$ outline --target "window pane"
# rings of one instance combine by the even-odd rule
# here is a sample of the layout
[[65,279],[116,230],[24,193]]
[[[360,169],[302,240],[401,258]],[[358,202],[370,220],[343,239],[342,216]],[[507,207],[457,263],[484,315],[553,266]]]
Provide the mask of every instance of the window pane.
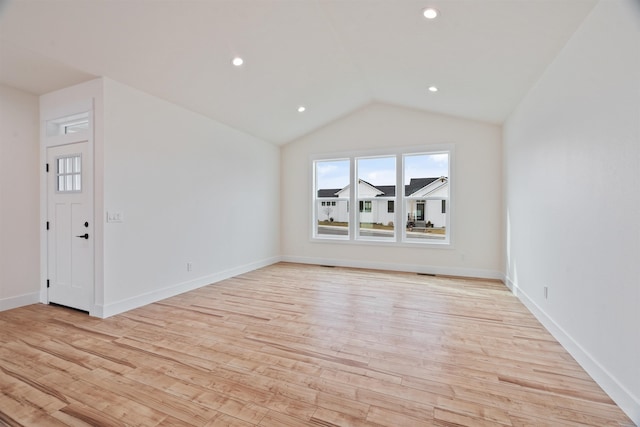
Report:
[[447,227],[446,201],[449,196],[449,153],[423,153],[404,156],[404,192],[405,198],[404,203],[406,216],[405,239],[415,241],[421,240],[428,241],[444,241],[448,239]]
[[71,175],[66,175],[65,178],[65,191],[72,191],[73,189],[73,176]]
[[74,172],[78,173],[81,172],[81,157],[79,156],[75,156],[74,159]]
[[59,158],[57,161],[57,172],[58,174],[62,174],[65,173],[65,166],[64,168],[65,163],[64,158]]
[[315,175],[316,217],[314,235],[320,237],[349,236],[348,227],[349,223],[348,208],[348,202],[350,195],[350,189],[349,185],[350,175],[350,164],[349,160],[327,160],[327,161],[315,161]]
[[73,171],[73,159],[72,157],[68,157],[64,159],[66,163],[65,168],[65,173],[72,173]]
[[75,133],[88,130],[88,126],[89,126],[88,120],[84,120],[79,122],[68,124],[64,126],[64,133],[69,134]]
[[[448,180],[449,174],[449,153],[437,153],[435,154],[426,154],[408,155],[404,156],[404,195],[408,197],[420,197],[435,196],[429,193],[434,187],[427,187],[437,179],[443,179]],[[448,197],[448,186],[445,187],[446,194],[439,194],[437,196]]]
[[382,157],[360,158],[356,159],[358,184],[357,191],[359,206],[358,222],[359,226],[359,237],[391,240],[395,239],[394,229],[395,215],[393,211],[389,213],[388,204],[389,200],[396,197],[396,156]]
[[79,174],[75,174],[74,177],[74,190],[77,191],[81,191],[81,175]]
[[443,200],[428,200],[408,199],[406,202],[406,210],[408,217],[406,225],[406,239],[415,240],[421,239],[426,241],[431,240],[440,241],[445,240],[447,236],[446,221],[446,213],[442,213],[442,204]]
[[65,180],[64,176],[58,176],[57,191],[62,192],[60,191],[65,191]]

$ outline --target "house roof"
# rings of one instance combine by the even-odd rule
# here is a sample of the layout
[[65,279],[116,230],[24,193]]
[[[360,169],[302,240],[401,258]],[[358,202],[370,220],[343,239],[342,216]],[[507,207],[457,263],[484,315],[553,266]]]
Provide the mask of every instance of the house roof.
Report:
[[[410,195],[436,181],[444,177],[432,177],[428,178],[412,178],[409,184],[405,186],[405,194]],[[364,180],[359,180],[362,182],[380,191],[382,194],[377,195],[376,197],[394,197],[396,194],[395,185],[380,185],[376,186]],[[317,197],[320,198],[324,198],[337,197],[337,194],[350,186],[347,186],[341,189],[319,189]]]
[[437,177],[435,178],[412,178],[409,184],[405,186],[405,194],[408,195],[412,194],[430,184],[441,177]]
[[370,187],[374,190],[376,190],[380,192],[380,194],[377,194],[376,197],[380,197],[384,196],[384,191],[383,191],[378,187],[372,184],[365,180],[361,179],[359,179],[359,182],[363,183]]
[[[116,1],[0,1],[0,82],[38,95],[103,76],[173,103],[274,144],[287,143],[375,102],[500,124],[504,121],[544,72],[596,4],[598,0],[554,0],[550,2],[498,0],[449,1],[383,0],[316,0],[150,1],[138,0]],[[433,21],[422,17],[423,6],[434,3],[441,15]],[[231,61],[236,56],[244,58],[244,65],[235,68]],[[425,90],[432,84],[440,89],[436,94]],[[304,114],[296,111],[301,104],[307,106]]]
[[382,186],[377,186],[375,187],[384,193],[378,197],[394,197],[396,192],[395,189],[396,185],[384,185]]
[[336,197],[337,193],[341,191],[343,189],[320,189],[319,188],[317,197],[319,198]]

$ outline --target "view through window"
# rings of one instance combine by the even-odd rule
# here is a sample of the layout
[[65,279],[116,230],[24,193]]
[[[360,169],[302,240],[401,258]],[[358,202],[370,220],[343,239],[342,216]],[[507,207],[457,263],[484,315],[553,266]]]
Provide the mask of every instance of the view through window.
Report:
[[315,186],[317,193],[315,207],[314,236],[333,238],[349,238],[349,203],[350,159],[339,159],[337,160],[317,161],[314,166],[315,176]]
[[[400,153],[378,156],[355,155],[344,158],[313,161],[314,180],[313,197],[314,208],[313,238],[399,243],[450,244],[450,214],[451,208],[450,177],[451,150]],[[349,205],[356,206],[355,211],[350,211]]]

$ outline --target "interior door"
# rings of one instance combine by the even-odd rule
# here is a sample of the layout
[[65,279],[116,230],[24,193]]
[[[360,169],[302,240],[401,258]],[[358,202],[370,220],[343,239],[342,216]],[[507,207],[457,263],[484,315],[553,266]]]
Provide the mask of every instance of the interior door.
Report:
[[94,258],[93,229],[93,173],[88,153],[88,141],[47,148],[48,173],[47,178],[47,205],[48,231],[47,235],[48,301],[86,311],[90,310],[93,297]]

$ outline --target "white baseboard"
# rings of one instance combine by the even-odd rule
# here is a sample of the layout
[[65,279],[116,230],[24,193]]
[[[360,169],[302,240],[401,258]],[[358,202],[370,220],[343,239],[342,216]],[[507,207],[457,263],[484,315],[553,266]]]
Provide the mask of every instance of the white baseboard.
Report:
[[474,269],[454,267],[444,267],[424,265],[389,263],[383,263],[368,261],[342,259],[314,258],[294,256],[283,256],[282,261],[302,264],[325,265],[379,270],[383,270],[442,275],[489,279],[503,280],[505,275],[501,272],[481,269]]
[[106,318],[115,315],[149,304],[208,285],[245,273],[282,261],[280,257],[272,257],[266,259],[236,267],[192,280],[163,288],[144,294],[129,298],[102,306],[96,306],[90,311],[90,315],[102,318]]
[[529,310],[594,380],[611,398],[636,425],[640,425],[640,401],[625,387],[600,364],[569,334],[549,316],[545,312],[542,308],[538,305],[508,277],[505,277],[505,284],[520,300]]
[[40,302],[40,291],[16,296],[2,299],[0,299],[0,311],[3,311],[21,307],[26,305],[35,304]]

